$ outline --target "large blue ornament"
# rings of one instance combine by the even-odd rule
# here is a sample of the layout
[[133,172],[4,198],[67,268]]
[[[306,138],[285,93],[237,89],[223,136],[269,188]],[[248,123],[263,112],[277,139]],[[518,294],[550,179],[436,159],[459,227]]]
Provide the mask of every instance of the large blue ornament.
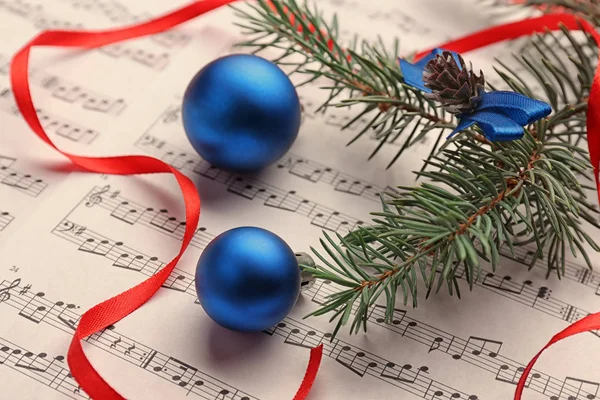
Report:
[[288,77],[278,66],[258,56],[242,54],[221,57],[207,65],[197,73],[188,86],[183,99],[182,116],[185,131],[193,147],[207,162],[221,169],[236,172],[255,172],[276,161],[287,152],[296,138],[299,130],[301,117],[301,108],[298,96],[294,86]]
[[213,239],[204,250],[197,265],[195,280],[197,293],[200,303],[208,315],[221,326],[235,331],[246,332],[256,332],[268,329],[281,321],[295,305],[300,292],[300,271],[296,257],[291,248],[278,236],[266,230],[255,227],[240,227],[225,232]]
[[[497,91],[487,92],[483,91],[480,102],[472,113],[457,115],[459,123],[449,137],[477,123],[487,139],[493,142],[511,141],[523,137],[524,133],[523,127],[549,115],[553,109],[546,103],[515,92],[505,91]],[[431,89],[426,86],[423,79],[423,73],[428,62],[438,56],[443,56],[445,50],[437,48],[414,64],[399,58],[400,67],[406,84],[425,92],[430,93]],[[450,52],[457,62],[460,65],[457,53]]]

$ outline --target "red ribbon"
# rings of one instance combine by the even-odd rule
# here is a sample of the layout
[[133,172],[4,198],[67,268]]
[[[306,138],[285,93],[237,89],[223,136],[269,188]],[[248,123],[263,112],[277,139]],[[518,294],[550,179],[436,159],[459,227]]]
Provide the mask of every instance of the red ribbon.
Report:
[[[78,31],[43,31],[22,48],[12,59],[11,68],[11,80],[16,102],[23,117],[34,132],[46,143],[71,160],[72,163],[88,171],[105,174],[125,175],[163,173],[170,173],[174,175],[180,187],[185,205],[186,223],[184,235],[179,252],[173,260],[149,279],[122,293],[95,306],[83,314],[72,339],[67,358],[71,373],[84,391],[94,399],[122,399],[124,398],[103,379],[90,363],[83,350],[80,340],[117,322],[140,307],[156,293],[169,276],[192,239],[199,221],[200,209],[200,198],[192,181],[177,170],[160,160],[147,156],[97,157],[83,157],[65,152],[56,147],[42,128],[33,104],[28,77],[29,59],[30,51],[33,47],[44,46],[94,48],[126,40],[154,34],[164,31],[236,0],[206,0],[196,2],[158,18],[128,27],[94,32]],[[294,399],[303,400],[309,393],[319,368],[322,352],[322,345],[311,350],[311,355],[305,377]]]
[[[28,78],[29,54],[32,47],[41,46],[93,48],[161,32],[236,0],[205,0],[196,2],[158,18],[124,28],[93,32],[77,31],[44,31],[29,42],[14,56],[11,66],[11,78],[15,99],[22,115],[33,131],[49,145],[68,158],[75,164],[90,172],[121,175],[160,173],[170,173],[174,175],[180,187],[184,199],[186,214],[186,227],[180,250],[174,259],[152,277],[132,288],[95,306],[83,314],[70,345],[67,359],[73,376],[81,386],[92,398],[109,399],[124,399],[94,369],[82,349],[81,342],[84,338],[115,323],[137,309],[155,294],[168,277],[191,241],[199,220],[200,199],[193,183],[177,170],[157,159],[146,156],[129,156],[96,158],[80,156],[63,152],[54,145],[43,129],[37,116],[31,96]],[[440,47],[462,53],[495,43],[549,30],[558,30],[562,24],[572,30],[585,30],[600,46],[600,35],[589,22],[567,13],[560,13],[525,20],[486,29],[436,47]],[[588,103],[587,126],[589,151],[597,187],[600,162],[600,68],[597,68],[591,90]],[[524,371],[517,386],[514,400],[520,400],[528,375],[542,352],[558,341],[579,333],[600,329],[600,313],[590,315],[568,327],[553,337],[549,343],[532,359]],[[322,355],[322,344],[312,350],[305,376],[293,400],[303,400],[308,395],[318,372]],[[432,50],[428,50],[417,54],[418,59]]]

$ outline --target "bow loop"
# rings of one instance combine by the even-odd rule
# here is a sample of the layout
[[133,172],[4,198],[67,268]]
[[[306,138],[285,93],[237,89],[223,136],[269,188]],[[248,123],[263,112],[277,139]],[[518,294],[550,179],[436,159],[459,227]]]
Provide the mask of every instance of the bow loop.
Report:
[[[459,75],[464,83],[463,87],[458,87],[454,79],[456,74],[470,74],[460,56],[456,52],[447,52],[440,48],[436,48],[415,63],[410,63],[404,60],[399,60],[400,67],[406,84],[414,87],[426,93],[425,97],[429,98],[434,97],[441,102],[446,111],[454,113],[461,112],[457,116],[459,120],[458,125],[448,137],[449,138],[475,124],[479,126],[487,139],[493,142],[509,141],[519,139],[524,135],[523,127],[549,115],[553,109],[546,103],[515,92],[505,91],[498,91],[486,92],[483,88],[483,78],[480,83],[477,76],[469,80],[467,76]],[[456,60],[456,66],[450,66],[453,70],[447,70],[435,69],[435,74],[437,86],[434,90],[425,86],[424,80],[431,77],[431,70],[426,71],[428,64],[438,57],[449,57],[448,53]],[[470,96],[468,84],[479,89],[472,92],[480,94]],[[449,59],[439,59],[443,65]],[[459,65],[460,71],[455,69]],[[429,95],[435,91],[434,96]]]
[[499,112],[509,116],[512,120],[521,125],[527,125],[547,116],[552,112],[551,107],[546,103],[538,100],[532,99],[519,93],[506,91],[495,91],[493,92],[485,92],[480,101],[478,109]]

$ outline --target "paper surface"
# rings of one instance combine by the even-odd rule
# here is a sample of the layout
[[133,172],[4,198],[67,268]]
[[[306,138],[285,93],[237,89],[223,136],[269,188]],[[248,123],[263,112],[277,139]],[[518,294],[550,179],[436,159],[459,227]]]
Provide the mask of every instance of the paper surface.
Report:
[[[224,8],[167,33],[87,52],[35,50],[32,61],[32,91],[45,128],[61,148],[87,155],[146,154],[161,158],[178,168],[195,181],[203,202],[200,225],[192,244],[163,289],[146,305],[116,325],[87,339],[83,347],[100,374],[128,399],[291,399],[301,382],[311,347],[324,343],[324,359],[310,399],[511,399],[523,367],[554,333],[600,307],[600,272],[587,270],[580,259],[568,264],[565,279],[545,278],[545,267],[541,262],[529,272],[523,262],[506,258],[496,275],[487,275],[469,292],[464,284],[460,300],[442,293],[420,303],[416,310],[399,303],[393,324],[383,324],[383,308],[372,309],[368,334],[349,336],[343,331],[333,342],[328,317],[303,319],[334,288],[321,280],[301,296],[293,312],[269,332],[245,335],[228,332],[212,322],[197,303],[193,280],[196,262],[204,246],[220,232],[249,224],[269,229],[284,238],[295,251],[309,252],[309,246],[317,246],[322,230],[345,232],[369,220],[369,212],[379,210],[377,193],[385,187],[411,184],[431,141],[406,153],[390,170],[385,168],[399,147],[391,143],[369,162],[367,158],[378,142],[365,138],[346,148],[356,131],[340,131],[352,114],[334,110],[320,116],[313,111],[325,97],[315,84],[299,90],[305,112],[301,134],[288,155],[256,177],[242,177],[212,168],[194,153],[182,129],[179,110],[182,94],[191,77],[206,63],[229,52],[239,36],[231,10]],[[101,28],[124,25],[170,10],[182,2],[87,0],[0,0],[0,339],[0,399],[88,399],[69,374],[65,354],[80,315],[95,304],[138,283],[159,269],[176,254],[182,234],[183,207],[176,185],[170,176],[123,177],[94,175],[75,170],[31,133],[16,111],[7,75],[9,57],[38,31],[47,28]],[[326,0],[318,4],[327,13],[338,12],[343,36],[355,33],[374,41],[379,33],[388,44],[399,35],[404,55],[493,24],[508,16],[478,1],[409,0]],[[525,389],[526,399],[591,399],[599,397],[600,372],[595,361],[600,353],[600,335],[589,332],[557,345],[541,358]],[[469,54],[469,59],[491,77],[491,58],[508,52],[504,45]]]

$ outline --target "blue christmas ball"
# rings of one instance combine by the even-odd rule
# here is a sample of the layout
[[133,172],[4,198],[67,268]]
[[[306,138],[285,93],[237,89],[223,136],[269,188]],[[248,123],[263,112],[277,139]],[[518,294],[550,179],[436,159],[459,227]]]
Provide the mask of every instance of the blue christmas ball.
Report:
[[257,172],[282,157],[292,145],[299,131],[301,115],[301,108],[298,96],[294,86],[286,74],[277,66],[269,61],[255,55],[237,54],[222,57],[210,63],[197,73],[188,86],[184,96],[182,107],[182,116],[184,128],[189,140],[194,148],[207,162],[221,169],[236,172]]
[[299,295],[301,274],[294,252],[280,237],[266,230],[255,227],[240,227],[225,232],[213,239],[204,250],[197,265],[195,279],[196,289],[200,303],[206,312],[216,323],[231,330],[243,332],[256,332],[268,329],[281,321],[292,309]]

